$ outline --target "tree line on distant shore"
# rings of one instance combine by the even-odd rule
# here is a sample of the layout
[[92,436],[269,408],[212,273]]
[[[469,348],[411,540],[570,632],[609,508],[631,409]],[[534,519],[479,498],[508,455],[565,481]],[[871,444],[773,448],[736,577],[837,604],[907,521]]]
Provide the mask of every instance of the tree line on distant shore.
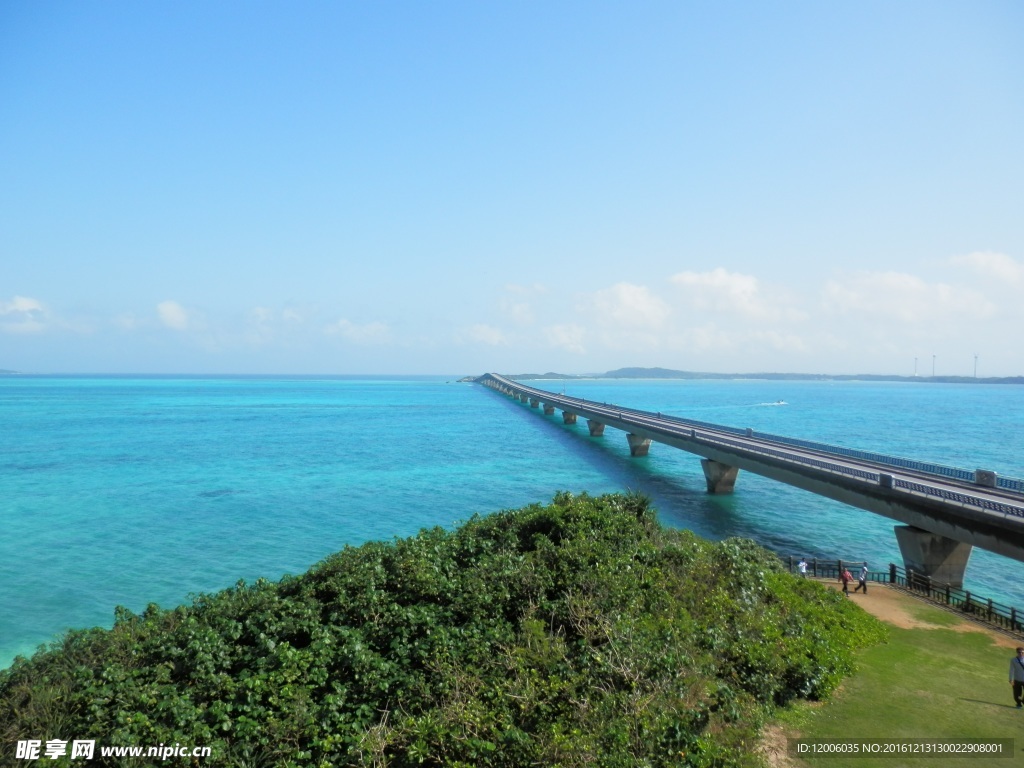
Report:
[[682,371],[656,367],[650,368],[626,367],[603,373],[583,374],[566,374],[551,372],[540,374],[514,374],[507,377],[514,380],[573,379],[652,379],[719,380],[751,379],[809,381],[884,381],[930,383],[1024,384],[1024,376],[1003,377],[933,376],[908,376],[869,374],[847,375],[786,373],[773,373],[769,372],[733,374]]

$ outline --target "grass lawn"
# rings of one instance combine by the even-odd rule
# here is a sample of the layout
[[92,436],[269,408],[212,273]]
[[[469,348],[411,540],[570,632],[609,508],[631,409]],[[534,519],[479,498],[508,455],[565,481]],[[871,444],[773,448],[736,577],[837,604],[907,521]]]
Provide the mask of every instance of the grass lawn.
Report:
[[801,704],[783,714],[781,721],[789,737],[820,740],[933,738],[1014,739],[1013,754],[1002,758],[945,755],[791,758],[788,765],[818,768],[897,768],[901,766],[997,768],[1004,766],[1024,766],[1024,710],[1015,709],[1007,673],[1014,649],[998,645],[988,633],[955,631],[960,619],[952,614],[905,597],[909,614],[917,621],[929,623],[929,628],[900,628],[892,625],[889,643],[865,650],[859,657],[859,669],[827,703],[816,705]]

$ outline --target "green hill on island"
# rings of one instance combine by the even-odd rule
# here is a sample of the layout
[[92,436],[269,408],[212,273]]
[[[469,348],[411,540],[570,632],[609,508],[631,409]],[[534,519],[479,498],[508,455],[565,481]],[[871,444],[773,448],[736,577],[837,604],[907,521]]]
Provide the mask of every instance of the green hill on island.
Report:
[[510,374],[508,378],[521,381],[538,380],[609,379],[671,379],[694,380],[725,380],[748,379],[791,381],[874,381],[936,383],[1024,384],[1024,376],[1004,377],[930,376],[909,376],[878,374],[820,374],[765,372],[743,373],[719,373],[686,371],[661,368],[626,367],[603,373],[579,374],[566,374],[551,372],[540,374]]
[[[759,765],[754,749],[759,727],[780,704],[826,697],[853,668],[853,650],[883,638],[883,626],[837,592],[787,574],[775,556],[746,539],[714,543],[659,525],[645,498],[636,495],[578,496],[562,493],[549,504],[473,518],[454,530],[430,529],[410,538],[346,548],[300,576],[243,584],[167,611],[152,605],[140,616],[118,607],[114,628],[77,630],[0,674],[0,742],[7,744],[0,765],[27,764],[12,757],[18,740],[94,739],[96,765],[149,765],[100,755],[101,746],[175,744],[211,747],[211,757],[179,765],[256,766],[712,766]],[[62,756],[39,764],[70,767],[82,763]]]

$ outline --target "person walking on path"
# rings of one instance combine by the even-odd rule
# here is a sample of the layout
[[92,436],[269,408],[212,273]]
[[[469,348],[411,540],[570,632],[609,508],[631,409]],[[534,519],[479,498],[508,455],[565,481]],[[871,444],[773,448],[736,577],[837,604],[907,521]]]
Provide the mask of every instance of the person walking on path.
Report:
[[849,596],[849,585],[853,578],[848,569],[844,569],[840,577],[842,584],[843,591],[845,595]]
[[1014,700],[1018,709],[1024,708],[1024,647],[1016,647],[1016,657],[1011,660],[1009,672],[1009,681],[1012,687]]
[[862,567],[862,568],[858,576],[858,584],[854,591],[854,592],[858,592],[862,590],[866,595],[867,589],[868,568],[866,562]]
[[805,559],[801,558],[798,564],[798,569],[800,574],[803,578],[807,578],[807,571],[808,565]]

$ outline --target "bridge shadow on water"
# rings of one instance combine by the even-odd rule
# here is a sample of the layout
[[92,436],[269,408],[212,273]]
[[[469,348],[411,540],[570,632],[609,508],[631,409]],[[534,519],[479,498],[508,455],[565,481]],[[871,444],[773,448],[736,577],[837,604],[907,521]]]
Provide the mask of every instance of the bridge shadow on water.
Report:
[[[704,537],[717,540],[734,536],[745,536],[762,541],[771,537],[745,517],[734,495],[715,496],[707,493],[699,456],[660,443],[652,443],[652,453],[646,457],[631,457],[624,431],[608,427],[602,437],[591,437],[584,419],[574,425],[563,424],[559,413],[549,415],[511,399],[500,398],[504,405],[515,412],[518,418],[525,417],[573,459],[585,463],[608,481],[611,487],[587,492],[601,493],[607,490],[637,491],[650,498],[662,523],[670,527],[688,529]],[[766,545],[774,547],[774,543],[765,541]]]
[[[650,498],[661,522],[666,526],[690,530],[703,537],[714,540],[736,537],[751,538],[767,548],[783,554],[799,551],[811,557],[830,557],[834,552],[818,551],[821,536],[812,532],[811,518],[819,518],[823,510],[844,508],[841,504],[748,472],[742,472],[734,494],[708,495],[699,456],[653,441],[648,457],[631,457],[624,431],[608,427],[603,437],[590,437],[585,418],[574,425],[564,425],[559,411],[551,415],[502,396],[498,401],[558,446],[572,462],[584,463],[608,482],[603,487],[587,489],[592,494],[615,491],[637,491]],[[861,513],[870,525],[885,525],[868,513]],[[573,485],[568,483],[563,488],[572,491]]]

